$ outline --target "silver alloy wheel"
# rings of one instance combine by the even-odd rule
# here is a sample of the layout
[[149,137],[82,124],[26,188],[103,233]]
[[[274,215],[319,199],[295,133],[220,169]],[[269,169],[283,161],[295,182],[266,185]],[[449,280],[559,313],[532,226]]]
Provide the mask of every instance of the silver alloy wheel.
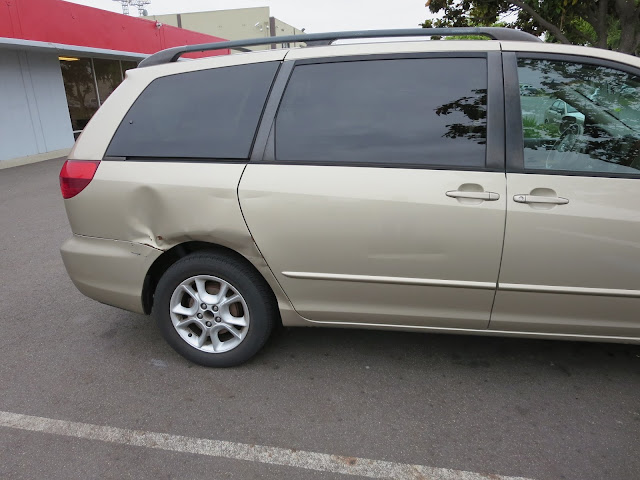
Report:
[[170,317],[173,325],[180,337],[191,346],[201,351],[209,353],[220,353],[227,352],[237,347],[246,337],[250,324],[249,312],[246,302],[236,288],[226,281],[214,276],[206,275],[198,275],[189,278],[179,284],[172,294],[170,301]]

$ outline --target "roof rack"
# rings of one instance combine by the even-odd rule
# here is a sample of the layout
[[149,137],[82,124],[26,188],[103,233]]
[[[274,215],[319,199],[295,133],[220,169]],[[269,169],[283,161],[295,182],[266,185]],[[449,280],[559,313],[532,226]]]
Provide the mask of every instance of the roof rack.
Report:
[[430,28],[408,29],[372,30],[338,32],[281,36],[191,45],[170,48],[158,52],[146,58],[138,66],[143,67],[175,62],[184,54],[188,53],[214,50],[229,49],[248,51],[245,47],[281,43],[305,43],[309,46],[328,45],[337,40],[348,39],[357,39],[399,37],[480,35],[496,40],[525,41],[541,41],[540,39],[526,32],[500,27],[460,27],[456,28]]

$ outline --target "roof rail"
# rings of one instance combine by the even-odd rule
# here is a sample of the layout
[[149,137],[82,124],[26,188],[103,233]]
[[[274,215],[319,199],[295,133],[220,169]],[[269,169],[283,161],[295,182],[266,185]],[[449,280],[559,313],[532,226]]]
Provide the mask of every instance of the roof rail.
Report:
[[410,29],[372,30],[338,32],[282,36],[210,43],[206,44],[188,45],[166,49],[149,56],[140,63],[138,67],[144,67],[174,62],[178,60],[180,56],[187,53],[226,49],[232,49],[247,51],[244,47],[280,43],[305,43],[309,45],[329,45],[336,40],[396,37],[441,36],[480,35],[496,40],[535,41],[541,41],[540,39],[528,33],[522,31],[500,27],[459,27],[457,28],[432,28]]

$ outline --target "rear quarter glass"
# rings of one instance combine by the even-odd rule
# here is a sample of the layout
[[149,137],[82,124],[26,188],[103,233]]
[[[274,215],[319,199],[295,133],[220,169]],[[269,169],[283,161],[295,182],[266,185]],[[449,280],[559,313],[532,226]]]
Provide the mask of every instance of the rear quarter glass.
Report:
[[106,152],[107,157],[144,158],[247,159],[249,154],[264,105],[280,62],[263,62],[259,63],[215,68],[160,77],[152,81],[133,104],[122,120]]

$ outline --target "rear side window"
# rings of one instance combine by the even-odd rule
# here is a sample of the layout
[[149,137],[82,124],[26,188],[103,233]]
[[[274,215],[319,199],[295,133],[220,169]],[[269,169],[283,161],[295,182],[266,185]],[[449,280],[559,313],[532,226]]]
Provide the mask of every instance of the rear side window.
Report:
[[278,161],[442,166],[485,167],[487,120],[487,67],[485,58],[428,58],[422,59],[372,60],[302,65],[295,67],[276,119],[275,138],[276,157]]
[[264,105],[274,77],[280,62],[263,63],[226,67],[161,77],[150,83],[133,105],[120,125],[107,151],[106,156],[133,157],[247,159]]

